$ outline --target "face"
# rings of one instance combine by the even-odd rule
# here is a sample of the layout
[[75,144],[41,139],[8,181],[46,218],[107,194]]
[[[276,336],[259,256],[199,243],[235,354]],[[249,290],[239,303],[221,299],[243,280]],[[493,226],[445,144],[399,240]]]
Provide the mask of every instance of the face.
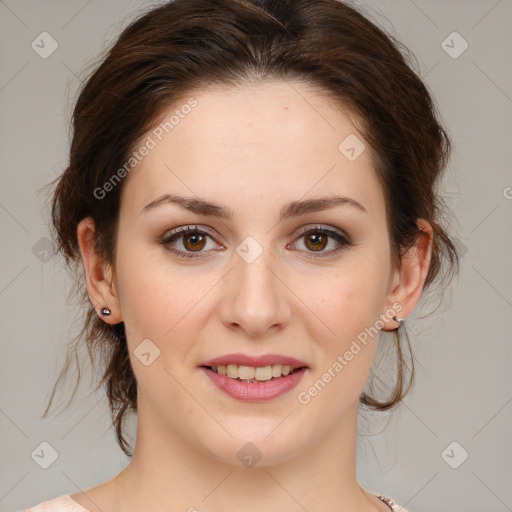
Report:
[[[146,415],[141,423],[223,461],[241,465],[237,452],[248,442],[254,443],[268,464],[288,459],[340,432],[351,422],[374,360],[378,339],[379,320],[390,311],[395,272],[392,262],[383,191],[377,179],[368,147],[355,159],[363,139],[346,115],[312,88],[298,81],[274,81],[234,88],[212,88],[192,93],[195,107],[181,109],[168,132],[157,126],[142,139],[148,151],[123,184],[117,246],[116,287],[139,393],[139,414]],[[212,360],[229,354],[272,357],[241,366],[270,366],[294,357],[296,368],[307,367],[263,384],[240,382],[202,367]],[[214,203],[216,208],[165,201],[146,207],[165,194]],[[326,209],[315,199],[344,198]],[[163,123],[188,100],[163,115]],[[341,144],[350,135],[354,153]],[[227,357],[236,365],[236,356]]]

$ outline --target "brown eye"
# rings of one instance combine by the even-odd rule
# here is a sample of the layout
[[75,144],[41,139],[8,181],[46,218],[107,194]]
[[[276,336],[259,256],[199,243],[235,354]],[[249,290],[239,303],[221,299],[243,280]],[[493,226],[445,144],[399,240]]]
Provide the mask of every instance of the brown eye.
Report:
[[[356,245],[347,238],[343,233],[336,230],[318,226],[320,227],[307,227],[303,229],[293,245],[302,240],[305,248],[300,250],[307,258],[316,258],[332,256],[346,248]],[[187,258],[193,258],[208,257],[209,252],[206,248],[209,240],[214,241],[213,236],[207,232],[199,229],[195,226],[189,226],[175,230],[159,242],[169,251],[180,257]],[[329,250],[324,250],[329,246],[331,241],[335,241],[336,248]],[[180,241],[182,247],[175,247]]]
[[[295,243],[302,240],[305,248],[302,252],[304,252],[306,257],[311,258],[318,258],[332,256],[346,248],[356,245],[351,241],[342,232],[332,229],[326,228],[322,226],[315,226],[302,229]],[[330,250],[325,250],[329,244],[332,239],[338,247]]]
[[329,237],[323,233],[315,232],[311,232],[314,234],[309,234],[305,235],[305,240],[306,240],[305,244],[310,250],[315,251],[319,251],[323,250],[327,246]]
[[[213,240],[213,237],[208,233],[197,228],[197,226],[186,226],[188,227],[178,229],[174,231],[169,235],[164,237],[160,242],[166,249],[180,257],[191,258],[195,258],[204,257],[208,251],[204,250],[209,240]],[[181,248],[177,243],[181,241]]]
[[192,251],[199,251],[203,249],[206,244],[206,237],[199,232],[189,233],[191,234],[182,235],[183,239],[183,244],[186,249]]

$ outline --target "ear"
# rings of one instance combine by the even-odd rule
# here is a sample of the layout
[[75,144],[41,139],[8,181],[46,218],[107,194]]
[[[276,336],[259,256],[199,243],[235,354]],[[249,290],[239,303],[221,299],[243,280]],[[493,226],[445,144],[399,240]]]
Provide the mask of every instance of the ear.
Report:
[[[430,266],[433,238],[433,229],[429,222],[424,219],[418,219],[417,224],[421,231],[414,246],[413,246],[403,255],[399,264],[399,268],[393,271],[391,288],[388,295],[386,307],[386,311],[392,310],[393,305],[400,304],[403,308],[394,316],[404,319],[412,313],[420,299],[428,272]],[[390,319],[388,314],[385,318],[389,319],[385,323],[384,331],[394,330],[400,325],[396,320]]]
[[[122,318],[115,281],[115,276],[112,271],[111,265],[106,262],[98,252],[94,241],[95,227],[94,221],[90,216],[80,221],[77,228],[77,236],[86,278],[86,284],[89,297],[100,318],[110,324],[116,324],[122,321]],[[111,311],[111,315],[104,317],[101,313],[102,307],[108,307]]]

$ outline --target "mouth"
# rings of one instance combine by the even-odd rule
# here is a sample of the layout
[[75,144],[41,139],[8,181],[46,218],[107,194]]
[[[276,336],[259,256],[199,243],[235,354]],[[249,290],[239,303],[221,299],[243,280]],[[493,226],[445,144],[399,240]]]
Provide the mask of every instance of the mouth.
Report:
[[283,396],[291,391],[301,380],[310,369],[305,362],[290,356],[275,354],[253,355],[241,353],[226,354],[204,362],[199,368],[205,375],[208,381],[221,391],[231,397],[240,401],[257,402],[269,401]]
[[279,398],[295,388],[307,372],[309,367],[276,364],[257,367],[233,364],[212,366],[204,365],[200,367],[210,382],[218,389],[229,396],[240,401],[253,402],[263,402]]
[[286,377],[308,366],[296,366],[277,364],[256,367],[243,365],[231,364],[226,365],[208,366],[201,366],[213,372],[227,377],[231,379],[248,383],[253,383],[273,381]]

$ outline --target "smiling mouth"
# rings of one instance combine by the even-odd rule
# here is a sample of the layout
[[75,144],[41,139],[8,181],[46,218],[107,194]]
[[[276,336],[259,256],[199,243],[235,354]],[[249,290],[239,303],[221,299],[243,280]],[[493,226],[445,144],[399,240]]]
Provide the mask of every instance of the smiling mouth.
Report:
[[228,378],[245,382],[253,382],[253,383],[270,381],[279,379],[288,376],[301,369],[307,367],[295,367],[288,365],[284,365],[278,364],[259,367],[231,364],[226,365],[212,366],[202,366],[213,372],[228,377]]

